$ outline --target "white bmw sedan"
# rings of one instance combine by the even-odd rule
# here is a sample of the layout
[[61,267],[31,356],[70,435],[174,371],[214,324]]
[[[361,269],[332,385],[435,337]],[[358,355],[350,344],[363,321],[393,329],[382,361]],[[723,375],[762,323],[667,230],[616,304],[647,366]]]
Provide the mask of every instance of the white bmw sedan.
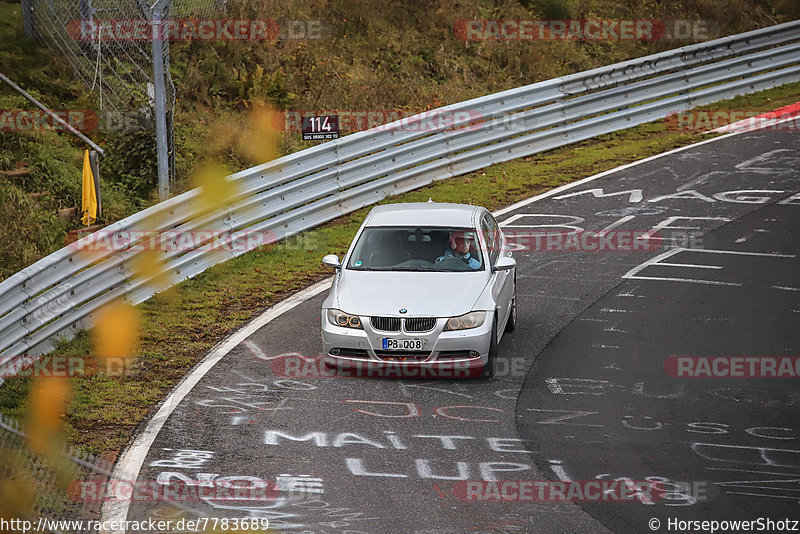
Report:
[[506,240],[490,212],[483,207],[429,202],[425,203],[404,203],[378,206],[371,210],[342,261],[335,255],[324,256],[322,263],[337,270],[331,291],[322,306],[322,335],[325,363],[339,367],[366,366],[372,369],[394,368],[403,371],[393,376],[432,376],[436,374],[413,374],[421,369],[434,369],[443,377],[442,370],[464,370],[448,376],[492,375],[498,344],[504,332],[513,330],[516,322],[515,289],[515,262],[511,257]]

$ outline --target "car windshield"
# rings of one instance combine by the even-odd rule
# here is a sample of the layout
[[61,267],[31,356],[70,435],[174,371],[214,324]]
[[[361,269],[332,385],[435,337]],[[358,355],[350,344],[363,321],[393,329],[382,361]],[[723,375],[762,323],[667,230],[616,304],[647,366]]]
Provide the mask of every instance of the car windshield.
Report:
[[483,260],[476,232],[472,229],[462,228],[374,227],[365,229],[360,236],[347,265],[347,269],[375,271],[428,271],[451,272],[469,272],[483,269]]

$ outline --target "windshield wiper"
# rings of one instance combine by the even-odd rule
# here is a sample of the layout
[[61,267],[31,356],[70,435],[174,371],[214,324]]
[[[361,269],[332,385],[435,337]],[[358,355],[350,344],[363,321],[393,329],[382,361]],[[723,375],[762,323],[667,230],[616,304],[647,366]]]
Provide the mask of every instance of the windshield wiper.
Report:
[[389,270],[396,271],[440,271],[440,269],[430,268],[432,267],[417,266],[419,267],[410,267],[396,268],[392,268]]
[[446,269],[427,267],[419,267],[405,267],[401,268],[393,267],[382,268],[364,267],[349,267],[348,270],[383,272],[476,272],[483,269],[472,270],[474,269],[465,270],[461,269]]

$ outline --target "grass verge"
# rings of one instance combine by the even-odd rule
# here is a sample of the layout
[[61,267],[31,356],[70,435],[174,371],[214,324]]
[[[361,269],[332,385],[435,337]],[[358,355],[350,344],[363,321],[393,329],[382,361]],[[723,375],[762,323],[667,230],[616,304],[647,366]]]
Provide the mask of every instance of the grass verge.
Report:
[[[200,360],[206,352],[229,333],[263,310],[290,294],[332,273],[321,265],[320,258],[327,253],[344,254],[353,236],[370,208],[365,208],[262,250],[255,251],[215,267],[141,304],[142,321],[137,359],[130,372],[120,376],[97,375],[73,378],[73,398],[65,416],[67,441],[93,452],[121,449],[131,438],[134,431],[186,372]],[[558,186],[614,167],[711,137],[716,134],[670,132],[663,120],[642,125],[543,153],[497,165],[466,175],[439,182],[412,192],[387,199],[383,203],[423,201],[431,197],[436,201],[479,204],[493,210]],[[771,110],[800,100],[800,84],[789,85],[713,104],[698,109]],[[0,412],[20,419],[24,417],[30,380],[24,377],[11,377],[0,390]],[[73,340],[61,344],[56,352],[63,356],[91,356],[90,336],[84,332]]]

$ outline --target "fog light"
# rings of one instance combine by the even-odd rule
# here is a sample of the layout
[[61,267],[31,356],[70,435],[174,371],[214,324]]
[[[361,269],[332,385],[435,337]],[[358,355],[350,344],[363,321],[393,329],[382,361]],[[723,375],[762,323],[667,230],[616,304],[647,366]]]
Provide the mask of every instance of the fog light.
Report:
[[339,355],[340,353],[340,348],[333,348],[330,350],[330,354],[335,355]]
[[473,350],[469,352],[470,356],[476,358],[480,356],[479,352]]

